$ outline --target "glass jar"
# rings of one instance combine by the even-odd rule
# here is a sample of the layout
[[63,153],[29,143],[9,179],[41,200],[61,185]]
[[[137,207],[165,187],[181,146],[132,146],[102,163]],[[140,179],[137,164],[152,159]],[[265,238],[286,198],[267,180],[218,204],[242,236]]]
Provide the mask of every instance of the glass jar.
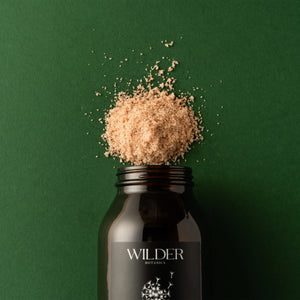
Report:
[[100,227],[99,236],[98,285],[98,300],[159,300],[163,299],[182,300],[202,300],[201,269],[201,237],[199,228],[191,214],[190,205],[194,199],[192,188],[192,168],[177,166],[131,166],[118,169],[117,195]]

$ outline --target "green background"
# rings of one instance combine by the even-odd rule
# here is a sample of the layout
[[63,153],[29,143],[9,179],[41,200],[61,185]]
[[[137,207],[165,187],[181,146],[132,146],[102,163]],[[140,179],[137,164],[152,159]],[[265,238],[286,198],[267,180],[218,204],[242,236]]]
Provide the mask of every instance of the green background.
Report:
[[[0,298],[4,300],[23,299],[96,299],[97,253],[97,233],[99,224],[115,195],[115,174],[118,163],[103,156],[103,150],[98,144],[101,129],[84,114],[108,107],[109,99],[94,96],[104,83],[111,89],[114,78],[120,75],[136,79],[145,73],[132,49],[144,53],[143,61],[150,63],[164,55],[177,58],[180,64],[174,74],[178,79],[177,89],[192,90],[193,85],[204,88],[207,108],[203,109],[204,125],[211,131],[205,134],[205,144],[197,145],[187,156],[186,165],[193,167],[196,195],[199,203],[203,241],[205,299],[299,299],[299,150],[299,12],[299,1],[245,1],[241,0],[181,1],[174,0],[130,1],[92,0],[80,1],[2,0],[0,6],[0,189]],[[173,48],[166,48],[159,42],[164,39],[176,41]],[[102,66],[104,51],[114,58],[110,64],[106,63]],[[119,68],[118,61],[129,57],[125,67]],[[200,94],[195,93],[197,103]]]

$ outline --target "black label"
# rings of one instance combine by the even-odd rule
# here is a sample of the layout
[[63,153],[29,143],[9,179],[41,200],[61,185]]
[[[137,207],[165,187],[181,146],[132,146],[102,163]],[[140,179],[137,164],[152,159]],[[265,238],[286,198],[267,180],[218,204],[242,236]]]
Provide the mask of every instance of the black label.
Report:
[[110,286],[109,291],[109,300],[201,300],[201,266],[200,243],[194,242],[143,242],[141,243],[112,243],[110,261],[109,282]]

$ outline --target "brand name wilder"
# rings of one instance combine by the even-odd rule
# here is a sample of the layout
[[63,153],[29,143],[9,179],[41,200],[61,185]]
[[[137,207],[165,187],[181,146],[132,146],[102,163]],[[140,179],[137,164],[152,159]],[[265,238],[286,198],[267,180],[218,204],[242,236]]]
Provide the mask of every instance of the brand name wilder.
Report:
[[183,249],[179,248],[165,248],[167,249],[157,248],[153,249],[141,248],[137,249],[133,248],[131,249],[127,249],[127,252],[131,260],[135,259],[136,260],[184,260],[183,253]]

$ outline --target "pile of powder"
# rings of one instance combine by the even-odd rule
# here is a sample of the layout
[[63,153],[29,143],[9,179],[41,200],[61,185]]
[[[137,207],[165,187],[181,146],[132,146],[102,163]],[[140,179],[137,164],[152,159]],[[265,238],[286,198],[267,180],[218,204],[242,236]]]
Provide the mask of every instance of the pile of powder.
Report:
[[[181,95],[177,97],[173,92],[172,80],[169,77],[165,84],[155,87],[149,83],[146,88],[140,84],[131,94],[120,92],[116,97],[115,107],[109,110],[105,117],[105,132],[102,136],[103,140],[107,142],[108,146],[105,156],[114,156],[119,157],[121,161],[129,162],[135,165],[155,165],[168,164],[184,157],[184,154],[189,150],[192,143],[203,139],[201,132],[204,128],[200,125],[201,119],[195,115],[193,108],[189,104],[194,98]],[[146,82],[153,81],[151,73]],[[163,86],[170,86],[168,91],[162,89]]]

